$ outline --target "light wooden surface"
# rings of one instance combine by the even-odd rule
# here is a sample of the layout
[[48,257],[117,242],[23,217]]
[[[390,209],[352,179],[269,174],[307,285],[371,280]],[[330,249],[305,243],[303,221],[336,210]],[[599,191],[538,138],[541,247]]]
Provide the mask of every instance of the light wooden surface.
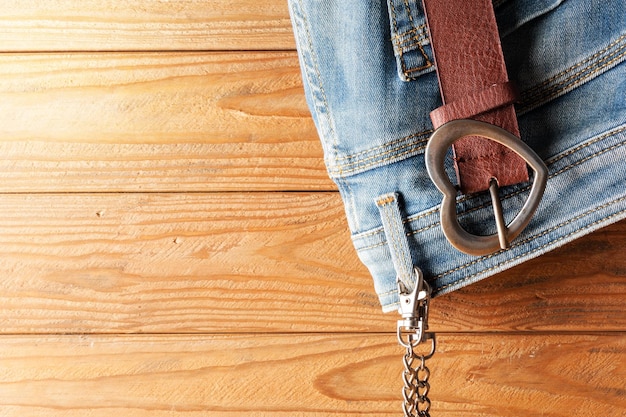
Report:
[[[394,338],[396,314],[382,315],[369,277],[351,246],[341,201],[324,169],[321,149],[305,104],[285,1],[104,1],[36,0],[28,2],[0,1],[0,203],[0,416],[241,416],[400,416],[401,350]],[[438,350],[430,365],[434,417],[476,417],[626,415],[626,223],[622,222],[580,239],[566,247],[432,302],[431,328],[438,332]]]
[[[108,416],[119,413],[136,416],[326,416],[399,416],[397,395],[402,386],[397,374],[399,348],[389,341],[389,335],[355,334],[307,335],[265,334],[253,336],[246,335],[42,336],[5,336],[0,349],[0,398],[5,416]],[[440,336],[438,354],[431,360],[433,415],[494,417],[531,415],[568,416],[618,416],[626,407],[623,382],[626,376],[622,358],[626,353],[626,339],[616,334],[577,335],[458,335]]]
[[0,151],[4,157],[0,162],[0,192],[60,192],[213,191],[328,190],[336,189],[326,174],[321,150],[305,101],[295,52],[276,52],[254,53],[242,52],[186,53],[153,52],[139,53],[6,54],[0,57]]
[[[0,281],[0,331],[7,333],[35,332],[45,334],[81,333],[312,332],[385,332],[394,329],[397,314],[382,315],[368,273],[356,257],[346,229],[340,197],[335,193],[271,193],[71,194],[16,194],[0,196],[0,268],[12,278]],[[626,281],[623,276],[626,248],[626,223],[619,223],[486,281],[434,300],[430,324],[438,331],[470,332],[507,331],[620,331],[626,327]]]
[[27,1],[1,0],[0,5],[0,32],[3,50],[20,52],[31,51],[118,51],[151,50],[251,50],[293,49],[295,46],[285,0],[172,0],[31,0]]

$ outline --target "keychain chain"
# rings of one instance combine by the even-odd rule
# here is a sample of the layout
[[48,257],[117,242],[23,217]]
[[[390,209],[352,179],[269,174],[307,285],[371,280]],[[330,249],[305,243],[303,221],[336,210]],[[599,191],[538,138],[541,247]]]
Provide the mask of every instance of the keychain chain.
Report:
[[[403,359],[403,363],[405,368],[403,375],[404,386],[403,391],[403,409],[405,417],[430,417],[429,411],[431,404],[428,394],[430,389],[430,385],[428,381],[430,374],[429,368],[425,366],[426,357],[415,353],[413,343],[406,347],[406,352]],[[412,366],[417,359],[419,365],[415,367]]]
[[[432,357],[436,349],[435,334],[428,332],[428,308],[431,295],[431,288],[423,278],[422,271],[415,267],[415,285],[412,291],[408,291],[404,283],[398,281],[400,304],[399,311],[402,317],[398,322],[397,329],[398,341],[406,350],[403,360],[404,369],[402,376],[404,385],[402,393],[404,417],[430,417],[430,411],[431,402],[428,396],[430,385],[428,381],[430,376],[430,371],[424,362]],[[430,353],[425,355],[416,353],[415,348],[427,340],[431,342]]]

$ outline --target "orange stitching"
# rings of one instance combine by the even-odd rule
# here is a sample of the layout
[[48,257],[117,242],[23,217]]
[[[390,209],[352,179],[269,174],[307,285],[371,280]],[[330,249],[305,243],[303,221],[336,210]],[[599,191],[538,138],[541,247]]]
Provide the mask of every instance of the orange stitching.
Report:
[[[626,51],[610,61],[606,62],[601,66],[588,73],[570,84],[564,85],[566,83],[576,78],[585,72],[591,70],[592,67],[588,67],[581,71],[569,77],[565,80],[556,84],[545,91],[534,93],[533,96],[524,98],[524,102],[529,102],[521,107],[520,112],[526,111],[534,106],[547,102],[561,95],[566,90],[570,88],[574,88],[583,84],[588,80],[599,74],[604,69],[619,61],[624,57],[626,57]],[[600,64],[600,61],[595,63]],[[605,57],[609,58],[610,56]]]
[[378,200],[376,203],[377,205],[381,207],[385,205],[387,205],[391,203],[395,200],[395,198],[391,196],[390,196],[383,199]]
[[614,46],[621,42],[621,40],[626,39],[626,34],[616,39],[616,40],[603,49],[576,64],[575,64],[568,68],[549,78],[537,86],[533,87],[533,89],[539,89],[549,84],[556,79],[559,78],[590,61],[602,55],[609,50]]
[[401,34],[396,29],[396,35],[395,35],[391,38],[399,40],[402,38],[409,37],[411,40],[413,37],[409,35],[413,35],[415,33],[425,33],[424,29],[426,28],[426,24],[422,24],[422,25],[415,27],[412,29],[406,31]]
[[[560,237],[553,241],[547,243],[531,251],[523,253],[513,258],[504,261],[491,267],[480,271],[452,283],[440,287],[437,292],[439,293],[452,286],[456,286],[481,274],[491,271],[509,263],[511,263],[523,257],[539,251],[547,247],[565,239],[579,232],[590,228],[605,221],[621,215],[626,212],[626,210],[622,210],[607,217],[596,221]],[[595,209],[584,213],[577,217],[566,222],[560,224],[541,233],[528,238],[523,241],[510,247],[516,247],[530,240],[536,239],[579,219],[609,206],[620,202],[626,199],[626,197],[621,197]],[[484,259],[487,259],[503,252],[499,251],[486,257],[482,257],[472,262],[454,269],[438,275],[433,278],[438,279],[444,276],[477,263]]]
[[[411,148],[406,151],[396,154],[392,156],[388,157],[363,165],[357,162],[355,167],[349,169],[345,169],[342,165],[336,168],[329,167],[329,174],[332,175],[337,171],[338,171],[337,175],[341,175],[345,173],[350,173],[364,169],[367,169],[374,166],[403,157],[403,156],[425,149],[426,145],[424,145]],[[367,159],[373,159],[379,156],[397,151],[397,149],[395,149]]]
[[[361,155],[375,151],[382,148],[386,148],[395,144],[401,142],[422,136],[430,136],[433,132],[432,130],[429,130],[403,137],[383,144],[357,153],[348,155],[334,159],[337,161],[355,158]],[[428,140],[426,139],[422,139],[421,141]]]

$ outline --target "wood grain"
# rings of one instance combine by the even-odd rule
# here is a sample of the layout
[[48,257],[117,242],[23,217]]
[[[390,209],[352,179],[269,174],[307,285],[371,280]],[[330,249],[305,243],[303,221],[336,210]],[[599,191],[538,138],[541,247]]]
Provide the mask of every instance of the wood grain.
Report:
[[[76,194],[0,195],[0,329],[3,333],[115,333],[276,332],[380,332],[395,329],[396,314],[382,315],[368,271],[360,263],[351,244],[340,198],[336,193],[294,193],[122,194]],[[626,279],[626,221],[583,238],[563,248],[460,291],[433,300],[430,325],[435,332],[464,331],[624,331],[626,327]]]
[[[0,338],[0,411],[3,416],[109,416],[113,413],[128,416],[329,416],[396,416],[400,414],[401,353],[393,335],[335,335],[183,336],[5,336]],[[438,352],[429,363],[433,415],[448,417],[517,417],[521,415],[545,415],[553,417],[570,417],[594,415],[617,416],[626,412],[624,389],[626,378],[626,334],[608,335],[448,335],[440,337]]]
[[[9,0],[0,2],[0,200],[0,416],[38,417],[109,416],[258,416],[263,417],[400,416],[401,350],[394,337],[396,314],[381,314],[370,277],[352,248],[342,203],[324,168],[322,150],[304,98],[286,0],[83,0]],[[438,335],[438,352],[430,362],[433,416],[476,417],[626,415],[626,221],[586,236],[561,249],[433,301],[430,326]]]
[[73,54],[10,54],[0,56],[0,174],[0,191],[17,192],[60,192],[288,190],[334,190],[335,186],[328,178],[323,162],[321,146],[304,99],[296,53],[269,52],[265,53],[183,53]]
[[287,2],[283,0],[233,0],[229,1],[209,0],[176,0],[170,1],[148,0],[33,0],[25,1],[3,0],[0,9],[0,50],[5,51],[83,51],[174,50],[265,50],[291,49],[295,48],[287,7]]

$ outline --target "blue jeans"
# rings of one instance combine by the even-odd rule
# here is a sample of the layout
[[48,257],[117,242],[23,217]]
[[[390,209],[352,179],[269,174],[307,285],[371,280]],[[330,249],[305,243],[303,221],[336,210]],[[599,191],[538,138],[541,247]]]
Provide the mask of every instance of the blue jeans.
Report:
[[[521,92],[521,101],[516,105],[522,138],[545,162],[550,172],[545,194],[530,224],[508,249],[484,256],[472,256],[459,252],[448,243],[439,226],[439,205],[442,197],[426,173],[423,150],[433,129],[428,112],[442,105],[430,45],[420,0],[289,0],[306,95],[323,146],[328,173],[338,187],[344,203],[353,242],[359,256],[370,271],[384,311],[397,310],[398,253],[420,268],[436,295],[445,294],[537,256],[599,228],[626,217],[626,1],[620,0],[503,0],[494,2],[509,76]],[[496,233],[489,193],[480,193],[457,198],[457,212],[464,229],[477,234]],[[524,203],[530,187],[530,183],[502,188],[500,193],[507,222]],[[385,221],[386,213],[375,203],[386,195],[396,199],[402,232],[394,237]],[[445,167],[451,179],[455,178],[452,161],[449,157]]]

